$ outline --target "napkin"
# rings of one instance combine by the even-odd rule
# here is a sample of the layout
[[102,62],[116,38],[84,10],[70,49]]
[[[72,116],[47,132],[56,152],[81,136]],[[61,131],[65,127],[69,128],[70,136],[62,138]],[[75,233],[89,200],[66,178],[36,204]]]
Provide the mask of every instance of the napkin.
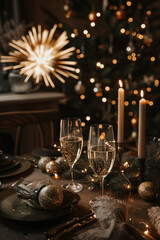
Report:
[[106,195],[106,196],[102,197],[98,197],[90,203],[91,208],[93,209],[96,215],[97,219],[100,224],[100,227],[88,230],[74,237],[74,240],[143,240],[143,237],[131,226],[126,223],[127,211],[125,202],[121,201],[122,200],[115,199]]
[[160,236],[160,207],[156,206],[155,207],[151,207],[151,208],[147,210],[148,212],[149,217],[152,224],[153,224],[157,231]]

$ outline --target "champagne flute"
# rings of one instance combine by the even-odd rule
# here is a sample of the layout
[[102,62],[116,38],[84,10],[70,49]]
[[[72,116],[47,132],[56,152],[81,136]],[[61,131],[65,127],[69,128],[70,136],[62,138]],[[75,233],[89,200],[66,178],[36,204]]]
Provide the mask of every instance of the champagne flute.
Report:
[[93,171],[101,180],[102,195],[103,197],[104,191],[104,179],[110,172],[114,164],[116,150],[114,136],[113,127],[112,125],[102,124],[96,124],[90,126],[89,136],[88,143],[88,155],[89,163]]
[[63,187],[68,188],[75,192],[78,192],[82,190],[83,188],[83,186],[82,185],[78,183],[74,183],[73,178],[73,167],[80,157],[82,151],[83,143],[82,129],[81,124],[81,120],[77,118],[64,118],[66,119],[61,119],[60,124],[60,138],[61,152],[63,156],[67,162],[70,168],[71,172],[71,183],[68,184]]

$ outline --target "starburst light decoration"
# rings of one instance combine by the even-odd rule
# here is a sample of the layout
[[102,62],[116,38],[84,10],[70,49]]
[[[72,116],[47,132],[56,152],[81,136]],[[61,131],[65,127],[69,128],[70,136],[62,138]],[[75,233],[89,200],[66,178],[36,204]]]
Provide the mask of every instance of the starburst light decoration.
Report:
[[[46,86],[50,85],[54,88],[55,86],[52,80],[51,75],[55,77],[63,83],[65,83],[64,77],[72,77],[78,80],[78,76],[74,74],[75,70],[74,65],[76,65],[76,61],[70,61],[68,60],[73,53],[76,47],[70,47],[66,49],[62,49],[69,43],[68,36],[65,30],[56,40],[53,37],[57,27],[55,24],[50,31],[46,30],[46,29],[42,31],[40,25],[38,25],[38,30],[34,27],[32,27],[32,30],[29,30],[27,36],[22,36],[20,40],[13,40],[8,44],[15,49],[13,50],[15,51],[9,52],[9,56],[1,56],[1,62],[10,63],[14,63],[13,65],[5,67],[4,66],[4,70],[16,69],[20,69],[19,73],[26,76],[24,82],[27,82],[32,76],[37,84],[43,79]],[[18,63],[17,65],[14,64]]]

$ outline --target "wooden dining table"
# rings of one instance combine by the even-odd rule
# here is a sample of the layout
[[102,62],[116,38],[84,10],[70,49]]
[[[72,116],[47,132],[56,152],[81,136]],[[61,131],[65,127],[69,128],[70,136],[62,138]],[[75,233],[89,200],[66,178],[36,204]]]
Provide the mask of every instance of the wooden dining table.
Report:
[[[43,221],[21,221],[9,219],[1,216],[0,219],[0,240],[43,240],[47,239],[44,233],[49,231],[55,227],[59,225],[76,216],[82,216],[90,210],[89,201],[100,195],[100,189],[95,189],[89,190],[90,182],[84,182],[79,179],[77,180],[83,184],[83,191],[79,192],[80,200],[75,208],[67,214],[58,218],[55,218]],[[142,222],[151,226],[152,233],[156,239],[159,239],[154,228],[151,224],[146,210],[152,206],[158,204],[155,202],[148,202],[140,199],[137,193],[134,193],[130,199],[131,200],[127,200],[128,215],[128,219],[132,220],[132,222],[136,227]],[[46,179],[50,180],[54,185],[61,186],[69,181],[60,177],[56,178],[51,175],[41,171],[41,170],[32,166],[28,170],[23,173],[19,174],[15,176],[0,179],[2,183],[2,188],[9,186],[16,181],[21,177],[23,177],[25,181],[29,182],[40,181]],[[83,227],[80,231],[85,231],[89,228],[100,226],[97,220],[95,222]],[[2,189],[0,192],[0,199],[3,191]],[[73,237],[71,236],[68,238],[70,239]],[[72,235],[79,233],[77,232]]]

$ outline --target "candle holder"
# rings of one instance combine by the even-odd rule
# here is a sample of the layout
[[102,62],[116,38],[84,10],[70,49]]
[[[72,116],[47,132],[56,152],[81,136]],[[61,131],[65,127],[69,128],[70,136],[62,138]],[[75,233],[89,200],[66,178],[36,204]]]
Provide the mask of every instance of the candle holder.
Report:
[[143,182],[145,179],[145,158],[138,158],[139,166],[140,177],[140,181]]

